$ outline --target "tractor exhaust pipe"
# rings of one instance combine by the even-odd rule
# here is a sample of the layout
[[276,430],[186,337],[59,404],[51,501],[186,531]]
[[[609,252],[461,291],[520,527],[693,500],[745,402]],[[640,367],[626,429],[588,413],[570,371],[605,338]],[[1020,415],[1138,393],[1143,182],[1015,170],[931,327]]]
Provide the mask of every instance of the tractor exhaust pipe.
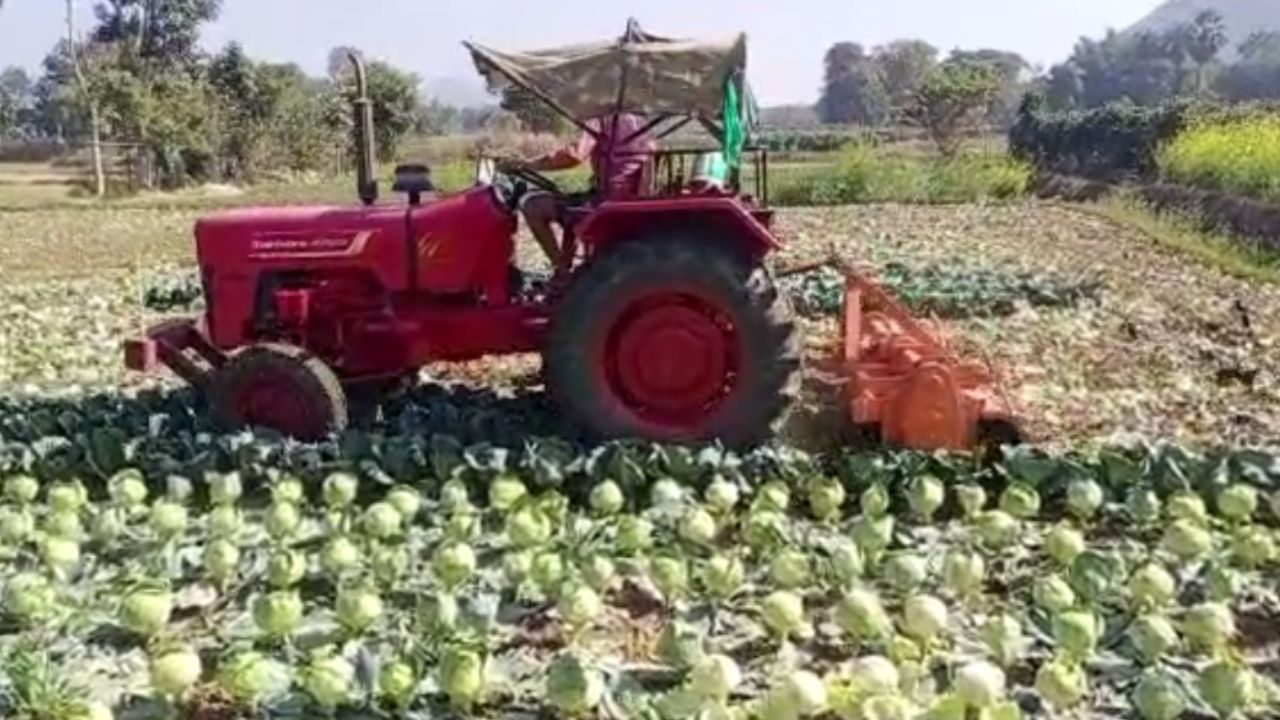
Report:
[[378,200],[378,184],[375,176],[374,157],[374,129],[372,104],[368,95],[368,81],[365,65],[356,52],[350,51],[347,56],[354,69],[356,88],[356,97],[353,103],[354,127],[357,158],[357,194],[362,203],[367,206],[373,205]]

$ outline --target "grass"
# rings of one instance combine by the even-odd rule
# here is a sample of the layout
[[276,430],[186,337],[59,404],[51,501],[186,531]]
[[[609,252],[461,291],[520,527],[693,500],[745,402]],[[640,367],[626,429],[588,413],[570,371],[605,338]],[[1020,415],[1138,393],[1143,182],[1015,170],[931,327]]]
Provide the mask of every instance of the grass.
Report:
[[1088,205],[1076,204],[1070,205],[1075,209],[1102,217],[1140,231],[1154,242],[1181,254],[1194,258],[1229,275],[1249,281],[1280,285],[1280,256],[1229,237],[1204,232],[1187,219],[1171,215],[1154,213],[1146,206],[1136,201],[1113,198],[1102,202]]
[[1030,169],[1000,154],[969,151],[953,158],[943,158],[904,154],[865,146],[854,146],[842,152],[834,163],[807,169],[794,170],[775,180],[772,200],[779,206],[821,206],[873,202],[894,202],[932,204],[948,204],[1010,199],[1025,194],[1031,178]]
[[1280,202],[1280,116],[1270,115],[1232,121],[1200,125],[1184,132],[1159,151],[1158,160],[1162,176],[1170,182],[1236,194],[1272,202]]
[[0,207],[11,207],[47,204],[67,199],[71,196],[76,188],[75,176],[64,171],[49,163],[27,162],[0,162]]
[[[228,194],[207,188],[173,193],[160,193],[100,201],[89,198],[52,197],[43,199],[26,198],[9,206],[4,205],[4,185],[0,188],[0,283],[82,276],[88,273],[129,271],[151,265],[185,264],[191,262],[193,224],[203,214],[236,207],[317,204],[356,205],[354,177],[341,175],[310,183],[274,183],[257,185]],[[472,184],[475,168],[467,161],[455,161],[434,167],[435,182],[444,190],[455,190]],[[382,202],[403,204],[404,200],[392,191],[391,168],[383,165],[380,174]],[[561,183],[570,188],[586,178],[586,170],[560,174]]]

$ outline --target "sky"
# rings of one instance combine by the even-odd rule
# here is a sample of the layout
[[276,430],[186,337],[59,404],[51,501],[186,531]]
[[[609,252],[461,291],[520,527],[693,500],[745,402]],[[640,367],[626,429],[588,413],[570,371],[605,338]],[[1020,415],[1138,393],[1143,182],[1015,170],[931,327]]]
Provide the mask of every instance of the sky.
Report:
[[[238,40],[254,58],[296,62],[311,73],[323,73],[329,48],[347,44],[419,74],[424,80],[469,78],[474,74],[460,41],[473,40],[502,49],[517,50],[618,36],[632,14],[651,32],[667,36],[720,37],[746,31],[750,47],[749,76],[763,104],[813,103],[820,87],[822,54],[834,41],[853,40],[869,47],[903,37],[920,37],[943,49],[992,47],[1017,51],[1036,64],[1048,65],[1066,58],[1078,37],[1126,27],[1160,4],[1160,0],[759,0],[647,0],[630,3],[593,0],[224,0],[223,16],[205,32],[205,43],[211,50]],[[0,15],[0,67],[16,63],[34,69],[64,29],[62,0],[6,0]],[[79,0],[82,27],[90,23],[92,0]]]

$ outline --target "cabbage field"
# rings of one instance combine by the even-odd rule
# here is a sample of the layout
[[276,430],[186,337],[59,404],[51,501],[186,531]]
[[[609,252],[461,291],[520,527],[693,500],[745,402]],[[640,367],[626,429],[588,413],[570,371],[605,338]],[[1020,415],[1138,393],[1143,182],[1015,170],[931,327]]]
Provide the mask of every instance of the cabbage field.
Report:
[[546,447],[515,455],[431,439],[427,465],[404,483],[361,464],[308,483],[257,444],[259,471],[213,471],[152,486],[137,470],[121,470],[102,483],[9,474],[2,513],[6,717],[61,718],[136,717],[277,717],[594,716],[616,718],[937,718],[1053,716],[1076,711],[1095,717],[1274,717],[1280,624],[1276,533],[1280,497],[1261,488],[1276,469],[1274,457],[1241,453],[1205,458],[1162,446],[1147,453],[1056,460],[1029,452],[1014,453],[999,472],[923,456],[849,455],[830,466],[775,449],[746,456],[617,445],[561,463]]
[[[999,367],[1033,443],[993,459],[846,448],[835,443],[830,392],[815,381],[777,443],[748,453],[619,442],[596,448],[579,443],[540,393],[536,358],[518,357],[426,369],[423,383],[338,438],[306,445],[265,433],[212,433],[195,394],[168,381],[127,376],[119,366],[119,340],[166,314],[199,311],[190,286],[189,209],[0,213],[7,237],[0,249],[0,718],[19,720],[602,718],[610,720],[1008,720],[1068,717],[1158,720],[1280,717],[1280,291],[1171,254],[1137,232],[1068,208],[1029,206],[867,207],[782,212],[783,270],[838,252],[868,263],[916,312],[944,317],[955,344]],[[836,340],[840,281],[819,269],[785,278],[815,360]]]

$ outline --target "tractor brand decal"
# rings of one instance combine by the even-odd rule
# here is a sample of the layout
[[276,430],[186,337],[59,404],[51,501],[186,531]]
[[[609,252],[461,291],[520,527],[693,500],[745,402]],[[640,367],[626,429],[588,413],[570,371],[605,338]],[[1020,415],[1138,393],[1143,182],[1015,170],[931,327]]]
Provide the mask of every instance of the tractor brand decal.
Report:
[[445,247],[445,238],[435,237],[428,233],[417,240],[418,254],[420,263],[425,264],[437,259],[438,253]]
[[257,260],[300,259],[334,259],[354,257],[362,254],[375,231],[361,231],[351,236],[289,237],[262,237],[253,239],[250,248],[250,258]]

